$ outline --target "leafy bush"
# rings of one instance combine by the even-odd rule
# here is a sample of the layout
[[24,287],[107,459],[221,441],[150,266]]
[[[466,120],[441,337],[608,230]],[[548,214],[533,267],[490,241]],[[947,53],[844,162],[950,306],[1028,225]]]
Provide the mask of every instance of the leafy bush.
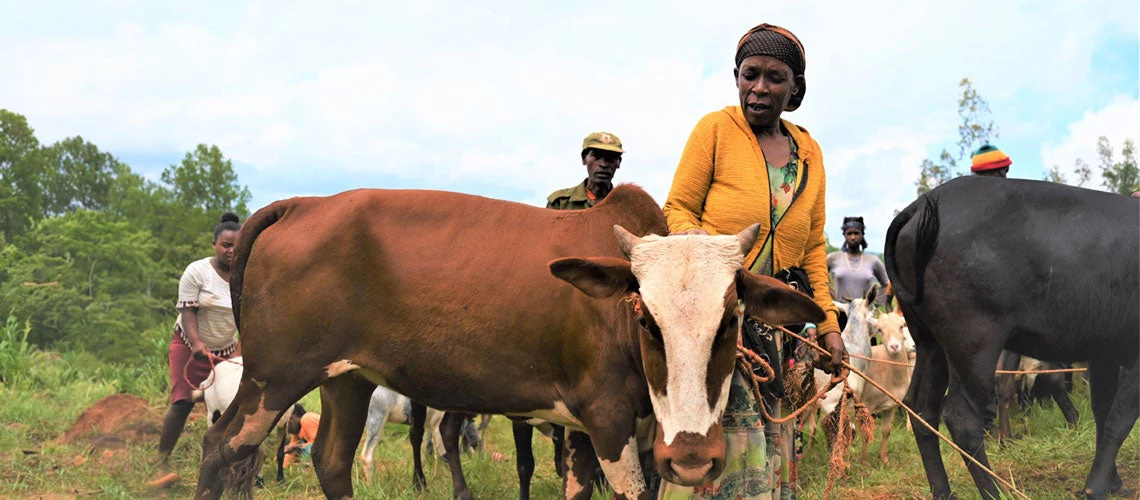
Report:
[[30,322],[25,321],[22,326],[14,315],[9,315],[0,333],[0,381],[10,386],[19,384],[28,376],[36,350],[27,341],[31,328]]

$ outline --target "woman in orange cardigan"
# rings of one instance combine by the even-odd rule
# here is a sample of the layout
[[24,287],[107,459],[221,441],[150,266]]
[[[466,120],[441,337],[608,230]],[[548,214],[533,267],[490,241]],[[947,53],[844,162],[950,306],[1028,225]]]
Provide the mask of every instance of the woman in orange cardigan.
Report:
[[[750,271],[767,275],[789,267],[803,267],[815,292],[814,299],[826,311],[826,320],[818,325],[819,339],[832,355],[820,368],[838,370],[846,354],[837,323],[837,312],[828,292],[824,224],[825,179],[821,149],[804,128],[780,119],[782,112],[798,109],[806,90],[804,49],[798,39],[788,30],[763,23],[747,32],[737,45],[735,74],[740,104],[705,115],[695,127],[683,151],[664,210],[672,234],[734,234],[759,221],[762,226],[757,243],[744,260]],[[781,433],[778,425],[762,421],[758,402],[748,390],[741,373],[735,373],[724,418],[728,457],[723,475],[713,483],[692,488],[669,484],[662,490],[661,498],[794,498],[794,473],[789,466],[792,458],[791,426]]]

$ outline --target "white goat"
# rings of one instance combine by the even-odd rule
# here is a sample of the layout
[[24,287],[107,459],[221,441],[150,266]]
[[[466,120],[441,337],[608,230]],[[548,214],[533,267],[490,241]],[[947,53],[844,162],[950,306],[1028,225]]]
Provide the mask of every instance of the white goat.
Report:
[[[370,399],[365,429],[365,442],[360,454],[366,481],[371,483],[374,470],[373,455],[381,437],[384,425],[388,422],[400,423],[411,425],[411,401],[406,397],[383,386],[378,386],[374,391]],[[444,453],[443,442],[439,428],[444,412],[429,407],[426,414],[425,429],[431,429],[432,448],[437,457],[442,457]]]
[[[847,304],[835,302],[836,306],[847,314],[847,322],[841,334],[847,353],[867,357],[871,356],[870,334],[873,309],[873,302],[877,289],[877,285],[869,290],[867,296],[861,299],[855,299]],[[804,434],[812,437],[813,443],[818,424],[816,416],[817,410],[822,409],[825,418],[835,410],[842,394],[842,385],[838,385],[827,393],[823,399],[814,403],[817,408],[808,410],[805,414]],[[847,378],[847,383],[855,394],[860,394],[865,380],[851,372]],[[814,375],[816,387],[822,389],[830,382],[831,375],[816,368]],[[848,363],[861,371],[865,371],[869,362],[868,360],[851,357]]]
[[[914,368],[890,363],[899,363],[912,364],[907,347],[905,329],[905,320],[900,313],[888,313],[870,321],[872,326],[881,333],[882,344],[871,347],[873,360],[864,371],[870,378],[884,387],[895,397],[901,399],[907,391]],[[879,389],[868,383],[858,392],[860,399],[872,414],[885,413],[882,425],[882,435],[879,454],[882,463],[888,463],[887,442],[893,423],[895,409],[898,405]],[[866,441],[862,449],[861,458],[866,461],[867,445]]]
[[[846,350],[849,354],[867,357],[871,357],[870,333],[871,329],[873,292],[870,292],[871,301],[864,299],[854,299],[848,304],[835,303],[839,307],[846,310],[848,319],[842,335]],[[820,403],[825,416],[833,412],[839,401],[842,391],[841,385],[832,389]],[[859,376],[851,372],[847,378],[848,384],[855,394],[859,394],[862,390],[865,381]],[[832,376],[816,368],[814,375],[817,387],[821,388],[826,387]],[[865,372],[870,361],[852,356],[849,361],[852,366]]]

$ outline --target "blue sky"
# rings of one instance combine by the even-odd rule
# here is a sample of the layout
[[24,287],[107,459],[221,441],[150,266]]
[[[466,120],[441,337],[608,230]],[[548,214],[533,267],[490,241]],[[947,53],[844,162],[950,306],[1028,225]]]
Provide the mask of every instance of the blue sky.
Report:
[[242,183],[250,187],[255,208],[281,198],[304,194],[324,195],[359,187],[447,189],[541,205],[550,191],[577,183],[585,176],[577,153],[582,137],[594,130],[608,130],[622,137],[628,151],[616,180],[639,183],[662,203],[685,139],[700,116],[736,102],[731,72],[734,44],[742,32],[762,21],[792,29],[806,44],[808,92],[803,108],[785,117],[808,128],[823,148],[828,176],[828,236],[839,242],[838,224],[846,214],[866,216],[871,250],[878,251],[891,214],[912,200],[920,161],[956,143],[958,80],[967,76],[988,101],[1001,134],[997,144],[1014,159],[1012,177],[1040,179],[1052,164],[1069,170],[1077,157],[1095,164],[1095,138],[1107,135],[1118,149],[1125,138],[1140,140],[1140,11],[1136,1],[1045,2],[820,2],[761,5],[754,2],[496,2],[493,8],[449,2],[197,2],[106,1],[33,3],[0,0],[0,68],[0,107],[26,115],[43,143],[79,134],[151,177],[199,143],[217,144],[236,166]]

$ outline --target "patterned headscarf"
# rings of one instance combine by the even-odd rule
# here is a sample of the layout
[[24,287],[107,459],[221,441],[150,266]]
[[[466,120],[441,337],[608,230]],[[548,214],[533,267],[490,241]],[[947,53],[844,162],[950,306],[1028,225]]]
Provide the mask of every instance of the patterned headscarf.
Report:
[[739,41],[737,47],[735,62],[737,69],[745,58],[758,55],[771,56],[787,64],[793,70],[793,76],[801,77],[798,83],[799,92],[791,96],[785,111],[793,111],[799,107],[806,92],[806,81],[803,77],[806,66],[806,58],[803,46],[796,36],[789,31],[781,27],[764,23],[756,26],[743,35]]

